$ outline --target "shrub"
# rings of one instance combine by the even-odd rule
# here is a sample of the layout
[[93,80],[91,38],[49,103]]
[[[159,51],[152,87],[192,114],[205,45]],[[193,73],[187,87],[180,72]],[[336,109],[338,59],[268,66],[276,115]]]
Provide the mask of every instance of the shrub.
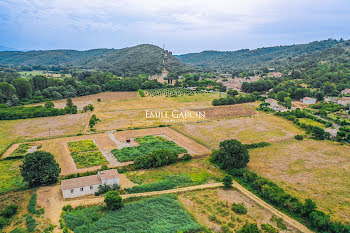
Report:
[[227,175],[226,175],[223,180],[223,185],[224,183],[225,188],[231,188],[233,183],[232,178],[231,176]]
[[297,140],[302,140],[305,138],[301,135],[296,135],[293,137]]
[[72,211],[73,209],[71,205],[69,204],[62,207],[62,209],[63,211],[68,212]]
[[23,163],[20,167],[21,173],[23,180],[28,182],[30,186],[49,185],[57,182],[59,174],[61,170],[58,163],[55,161],[54,157],[51,153],[42,151],[36,151],[36,152],[28,154],[25,157]]
[[158,167],[168,165],[176,162],[178,155],[177,153],[166,149],[159,149],[161,150],[156,150],[152,152],[148,155],[145,155],[137,157],[134,162],[134,167],[137,169],[145,169],[153,167]]
[[268,233],[277,233],[280,231],[274,227],[270,224],[261,224],[261,229]]
[[8,223],[8,220],[5,218],[1,216],[0,217],[0,229],[4,228]]
[[240,214],[246,214],[247,212],[247,210],[243,203],[242,204],[238,204],[234,203],[232,206],[232,209],[235,213]]
[[109,191],[113,191],[121,189],[119,188],[121,187],[117,184],[111,185],[113,186],[108,185],[104,184],[106,185],[99,185],[98,190],[99,191],[95,192],[95,196],[99,196],[100,195],[108,192]]
[[115,210],[120,209],[123,205],[122,197],[121,197],[119,192],[117,191],[108,191],[106,194],[104,201],[106,204],[107,208],[111,210]]
[[100,102],[101,102],[101,98],[98,98],[97,101]]
[[94,110],[94,106],[91,104],[89,104],[83,107],[83,112],[92,111]]
[[270,143],[266,142],[260,142],[260,143],[244,144],[244,146],[248,149],[252,149],[265,147],[271,145]]
[[37,225],[36,221],[35,220],[32,215],[28,215],[26,218],[26,221],[27,229],[29,232],[33,232],[35,229]]
[[231,231],[227,225],[221,225],[221,232],[226,233],[230,233]]
[[190,154],[186,153],[186,155],[185,153],[181,159],[184,161],[188,161],[192,159],[192,156]]
[[261,233],[261,232],[258,228],[257,224],[247,223],[244,226],[235,232],[239,233]]
[[143,90],[141,89],[138,90],[140,96],[143,97],[145,97],[145,94]]
[[17,213],[18,206],[16,205],[11,205],[7,206],[4,210],[1,211],[0,216],[3,216],[5,218],[10,218]]
[[232,140],[225,140],[221,142],[220,143],[220,149],[216,151],[217,150],[214,150],[211,157],[211,161],[219,165],[222,169],[243,168],[246,166],[249,161],[250,157],[248,151],[245,146],[244,146],[238,141],[234,139],[230,139]]

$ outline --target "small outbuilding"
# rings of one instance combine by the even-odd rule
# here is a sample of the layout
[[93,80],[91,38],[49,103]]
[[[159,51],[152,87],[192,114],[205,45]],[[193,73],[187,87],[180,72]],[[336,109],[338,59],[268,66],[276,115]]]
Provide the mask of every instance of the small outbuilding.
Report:
[[350,105],[350,97],[344,97],[339,99],[338,100],[338,104],[340,104],[344,106],[348,105],[349,103]]
[[64,198],[73,198],[81,196],[93,194],[98,191],[98,187],[101,185],[107,185],[111,186],[115,184],[120,185],[120,179],[118,171],[114,169],[109,170],[99,171],[97,175],[94,175],[76,178],[64,180],[61,181],[61,185],[62,193]]
[[301,100],[302,102],[302,103],[310,105],[312,104],[316,104],[316,99],[311,97],[305,97]]

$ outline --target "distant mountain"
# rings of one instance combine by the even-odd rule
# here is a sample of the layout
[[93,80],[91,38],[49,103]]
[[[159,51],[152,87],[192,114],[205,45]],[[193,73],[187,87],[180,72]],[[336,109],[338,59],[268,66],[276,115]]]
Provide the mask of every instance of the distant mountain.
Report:
[[198,66],[204,69],[213,70],[221,70],[240,69],[255,68],[271,66],[278,66],[284,64],[285,62],[297,57],[319,51],[334,47],[343,41],[333,40],[335,39],[327,39],[329,40],[317,41],[305,44],[260,48],[252,50],[246,49],[234,51],[205,51],[198,53],[192,53],[175,56],[185,63]]
[[65,66],[89,69],[95,69],[107,71],[112,71],[121,75],[135,75],[143,73],[148,74],[152,74],[161,73],[162,69],[164,68],[171,72],[183,72],[197,69],[183,63],[172,55],[171,53],[155,45],[144,44],[136,46],[120,49],[96,49],[84,51],[70,50],[51,50],[20,52],[0,52],[0,64],[6,65],[27,66]]
[[17,49],[11,48],[4,46],[0,45],[0,51],[17,51]]

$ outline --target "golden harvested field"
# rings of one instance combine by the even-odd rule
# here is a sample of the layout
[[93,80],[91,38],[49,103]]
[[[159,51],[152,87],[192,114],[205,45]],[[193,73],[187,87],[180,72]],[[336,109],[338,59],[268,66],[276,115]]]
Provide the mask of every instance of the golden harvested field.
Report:
[[165,136],[169,139],[171,139],[178,145],[188,150],[189,153],[193,155],[201,155],[210,153],[211,151],[205,147],[199,144],[187,137],[167,127],[159,127],[157,128],[142,129],[136,130],[122,131],[114,132],[114,136],[120,141],[124,143],[126,138],[130,138],[141,137],[149,135],[160,136]]
[[350,222],[350,152],[350,146],[341,146],[336,143],[328,141],[305,140],[301,141],[291,139],[284,141],[275,143],[269,147],[255,149],[250,151],[251,158],[249,164],[249,168],[261,175],[277,183],[293,195],[302,199],[309,198],[315,200],[320,209],[331,215],[333,219]]
[[279,141],[291,138],[298,134],[303,134],[303,131],[297,128],[291,122],[275,116],[262,113],[257,114],[249,117],[244,117],[228,119],[207,121],[208,122],[192,123],[174,126],[174,128],[204,143],[213,149],[218,147],[220,142],[227,139],[236,139],[244,143],[273,142]]
[[[120,100],[129,99],[133,99],[137,96],[137,92],[102,92],[104,93],[100,93],[91,95],[72,98],[73,103],[78,106],[78,110],[80,110],[85,106],[89,104],[91,104],[95,105],[99,101],[96,99],[100,98],[102,102],[106,102]],[[66,99],[61,99],[63,100],[52,101],[54,104],[56,108],[62,108],[66,107]],[[36,105],[43,105],[43,103],[39,104],[33,104]]]

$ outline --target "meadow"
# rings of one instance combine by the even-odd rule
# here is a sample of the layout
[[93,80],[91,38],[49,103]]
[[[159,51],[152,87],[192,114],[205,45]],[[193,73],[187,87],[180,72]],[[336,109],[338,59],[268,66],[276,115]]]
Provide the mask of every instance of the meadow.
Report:
[[290,122],[275,116],[262,113],[258,113],[258,114],[250,116],[237,118],[225,119],[194,123],[186,123],[186,124],[171,126],[175,129],[203,143],[212,149],[216,149],[221,141],[234,138],[246,144],[264,142],[275,142],[291,138],[298,134],[303,134],[303,131],[299,129]]
[[157,136],[147,135],[149,136],[139,137],[135,138],[135,141],[140,145],[133,147],[125,147],[121,149],[116,149],[112,150],[113,155],[121,162],[132,161],[139,156],[148,154],[155,150],[162,149],[166,149],[170,151],[175,152],[179,154],[188,152],[187,151],[187,150],[179,146],[174,142],[170,141],[163,137]]
[[332,219],[344,222],[350,222],[350,206],[349,202],[350,198],[350,185],[349,181],[350,173],[350,146],[346,145],[342,145],[329,141],[319,141],[307,139],[302,141],[292,139],[287,140],[275,143],[270,146],[262,148],[258,148],[250,151],[250,160],[248,167],[259,175],[267,178],[275,182],[292,195],[302,200],[309,198],[315,201],[318,207],[326,213],[330,214]]
[[197,185],[208,183],[216,182],[220,182],[224,176],[224,172],[219,169],[215,167],[210,163],[206,157],[195,159],[190,161],[182,162],[178,162],[174,164],[163,167],[156,168],[144,170],[130,171],[126,173],[128,179],[135,183],[140,184],[137,186],[135,186],[131,189],[127,191],[131,193],[142,192],[156,191],[188,186]]
[[83,208],[78,208],[69,212],[64,214],[63,218],[67,226],[76,233],[87,233],[91,232],[116,233],[116,232],[133,233],[141,232],[145,233],[190,232],[200,232],[202,228],[199,224],[195,222],[191,215],[183,208],[175,196],[171,195],[164,195],[156,197],[127,203],[126,205],[119,210],[113,211],[105,211],[103,207],[98,206]]
[[217,189],[213,189],[187,192],[179,195],[178,198],[187,210],[194,216],[198,223],[210,229],[219,225],[224,232],[235,232],[241,228],[247,222],[258,224],[259,228],[268,227],[275,230],[270,232],[295,232],[292,226],[289,226],[283,223],[283,219],[278,219],[280,224],[276,223],[277,218],[267,210],[261,207],[238,191],[233,189],[226,190],[219,188]]
[[21,175],[19,166],[22,164],[22,160],[0,160],[0,194],[6,193],[17,190],[28,187],[27,186],[27,185],[23,180]]

